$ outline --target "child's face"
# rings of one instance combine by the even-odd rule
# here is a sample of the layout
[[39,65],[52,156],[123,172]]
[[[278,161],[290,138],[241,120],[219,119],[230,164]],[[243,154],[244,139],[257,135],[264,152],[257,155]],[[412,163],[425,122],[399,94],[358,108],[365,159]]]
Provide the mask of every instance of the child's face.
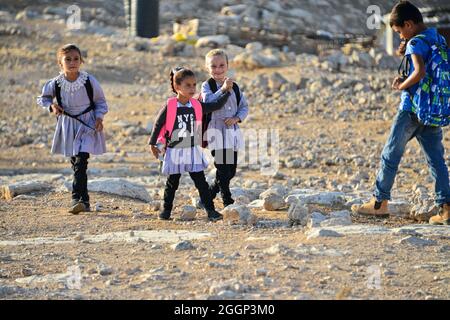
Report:
[[402,27],[394,25],[392,27],[393,31],[399,34],[400,38],[404,40],[408,40],[415,36],[415,24],[409,21],[406,21]]
[[60,65],[64,73],[73,73],[78,72],[81,65],[81,58],[78,52],[74,50],[72,50],[61,56]]
[[206,63],[206,67],[211,77],[215,80],[220,81],[224,81],[227,75],[228,69],[228,65],[225,57],[218,55],[219,56],[214,56],[208,59]]
[[196,91],[196,81],[195,77],[187,77],[182,80],[180,84],[177,84],[175,81],[174,87],[178,94],[190,99],[191,98],[195,95]]

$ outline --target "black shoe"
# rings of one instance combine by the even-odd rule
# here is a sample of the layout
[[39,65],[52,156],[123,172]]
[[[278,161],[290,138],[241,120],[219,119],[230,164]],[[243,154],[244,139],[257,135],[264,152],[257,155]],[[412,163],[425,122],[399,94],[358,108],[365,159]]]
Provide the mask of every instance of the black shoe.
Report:
[[231,198],[225,198],[223,201],[224,207],[226,207],[235,203],[235,200]]
[[165,209],[163,211],[159,213],[158,218],[161,220],[170,220],[171,214],[171,210]]
[[223,215],[216,211],[217,210],[212,209],[207,211],[208,216],[208,220],[211,221],[216,221],[221,220],[223,219]]

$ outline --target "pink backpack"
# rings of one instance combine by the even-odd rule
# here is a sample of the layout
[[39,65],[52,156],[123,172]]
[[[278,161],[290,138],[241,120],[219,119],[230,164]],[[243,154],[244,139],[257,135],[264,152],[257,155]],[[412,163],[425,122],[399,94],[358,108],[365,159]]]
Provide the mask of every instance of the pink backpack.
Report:
[[[178,103],[177,97],[172,97],[167,100],[167,105],[166,120],[165,124],[161,129],[158,135],[157,142],[166,145],[167,138],[170,138],[172,134],[174,126],[177,113],[177,101]],[[197,132],[201,132],[202,124],[202,108],[201,104],[198,100],[194,99],[189,99],[194,109],[196,122],[196,126]]]

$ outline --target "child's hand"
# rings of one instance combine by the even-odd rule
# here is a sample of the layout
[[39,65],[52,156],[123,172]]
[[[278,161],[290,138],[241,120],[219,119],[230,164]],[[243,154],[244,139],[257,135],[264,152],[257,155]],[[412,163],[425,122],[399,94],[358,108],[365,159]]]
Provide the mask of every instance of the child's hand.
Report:
[[99,118],[96,119],[95,127],[96,131],[101,132],[103,129],[103,119]]
[[51,107],[52,112],[56,114],[57,116],[62,114],[63,110],[60,106],[56,104],[52,104]]
[[222,92],[231,91],[231,90],[233,86],[233,80],[228,78],[226,78],[221,88]]
[[400,90],[399,88],[400,84],[405,80],[401,77],[396,77],[393,82],[392,85],[392,89],[395,90]]
[[226,78],[225,81],[226,87],[228,91],[231,91],[233,87],[233,83],[234,83],[232,79],[228,78]]
[[224,121],[227,126],[232,126],[240,121],[241,120],[237,117],[233,117],[225,119],[225,121]]
[[153,154],[156,159],[160,158],[159,157],[160,152],[161,152],[157,146],[155,145],[150,145],[150,150],[152,154]]

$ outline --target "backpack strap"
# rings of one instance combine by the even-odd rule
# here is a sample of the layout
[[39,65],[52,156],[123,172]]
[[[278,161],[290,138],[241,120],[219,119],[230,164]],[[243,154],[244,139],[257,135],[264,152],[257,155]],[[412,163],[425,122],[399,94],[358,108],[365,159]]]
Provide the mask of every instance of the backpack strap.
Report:
[[57,100],[58,105],[61,107],[63,107],[62,104],[61,93],[61,89],[58,84],[56,80],[54,82],[55,95]]
[[94,94],[92,85],[88,76],[84,85],[87,92],[88,97],[90,101],[90,105],[93,106],[95,106],[94,102],[93,97]]
[[[240,102],[241,99],[239,86],[235,83],[233,83],[233,90],[235,94],[237,102],[237,106],[239,106]],[[213,93],[217,92],[218,88],[216,82],[213,78],[209,78],[208,81],[207,81],[210,87],[210,88]]]
[[195,117],[197,123],[198,123],[202,121],[203,114],[202,110],[202,106],[199,100],[191,98],[190,101],[194,109]]
[[174,127],[177,111],[177,104],[178,102],[176,97],[172,97],[167,100],[167,105],[166,122],[165,127],[166,125],[166,132],[168,137],[170,137],[172,133]]
[[209,85],[211,90],[213,93],[217,92],[218,89],[216,81],[212,78],[209,78],[207,82],[208,82]]
[[[95,105],[93,98],[93,94],[94,94],[92,85],[89,79],[88,77],[84,85],[90,102],[90,107],[94,107]],[[58,105],[62,107],[61,89],[56,81],[54,83],[55,94],[57,101]]]
[[236,96],[237,103],[237,107],[239,107],[241,98],[240,91],[239,87],[238,86],[234,81],[233,84],[233,90]]

